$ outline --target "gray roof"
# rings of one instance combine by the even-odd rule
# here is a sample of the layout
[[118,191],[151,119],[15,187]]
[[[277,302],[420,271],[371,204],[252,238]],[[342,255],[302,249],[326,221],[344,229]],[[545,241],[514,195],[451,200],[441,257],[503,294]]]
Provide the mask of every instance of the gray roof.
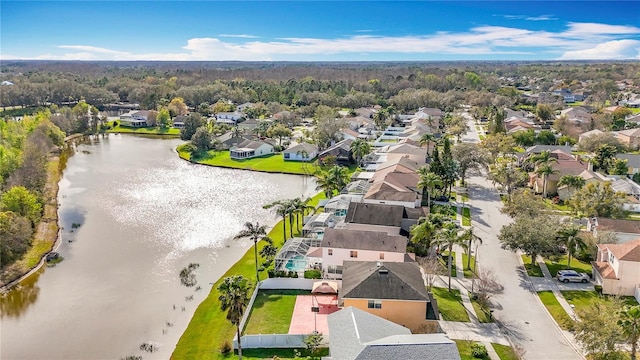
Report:
[[283,153],[296,153],[304,151],[308,154],[311,154],[318,151],[318,147],[312,144],[306,143],[302,143],[291,147],[283,151]]
[[530,147],[525,150],[525,154],[536,153],[540,153],[544,151],[547,151],[552,152],[556,150],[560,150],[568,154],[571,154],[572,148],[571,146],[548,145],[535,145]]
[[270,146],[274,146],[273,145],[265,141],[243,140],[245,141],[240,142],[237,147],[238,149],[242,148],[249,149],[253,149],[253,150],[257,149],[264,144],[266,144]]
[[323,155],[323,154],[332,152],[334,150],[339,148],[348,152],[348,151],[350,151],[351,144],[355,141],[351,139],[345,139],[341,141],[328,148],[321,152],[320,152],[319,156]]
[[321,247],[341,248],[359,250],[383,251],[405,253],[408,239],[406,237],[397,235],[389,235],[385,232],[326,228],[323,237]]
[[330,339],[330,354],[332,360],[353,360],[357,359],[378,360],[398,359],[407,360],[441,360],[459,360],[460,358],[456,345],[443,334],[420,334],[412,335],[409,329],[351,306],[344,309],[329,315],[328,320]]
[[345,222],[363,224],[389,226],[400,226],[404,212],[404,205],[373,204],[360,202],[351,202],[349,206],[345,220]]
[[342,291],[340,295],[340,300],[347,298],[359,298],[389,300],[406,300],[429,301],[429,297],[421,273],[417,264],[413,263],[383,262],[366,262],[346,261],[342,263],[344,267],[343,274]]
[[625,159],[627,160],[627,164],[629,167],[636,168],[640,168],[640,155],[636,154],[618,154],[615,156],[619,159]]

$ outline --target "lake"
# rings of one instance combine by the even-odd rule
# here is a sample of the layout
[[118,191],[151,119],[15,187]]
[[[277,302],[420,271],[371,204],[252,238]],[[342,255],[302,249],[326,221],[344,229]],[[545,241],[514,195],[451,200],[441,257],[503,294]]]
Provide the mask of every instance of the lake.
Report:
[[[315,192],[315,179],[293,175],[271,174],[195,165],[178,158],[174,148],[183,142],[176,139],[164,139],[112,134],[105,137],[83,139],[67,162],[58,193],[61,241],[57,250],[65,260],[53,267],[46,267],[0,298],[0,359],[117,359],[130,355],[141,355],[145,359],[168,359],[199,303],[206,297],[212,285],[253,243],[249,240],[231,240],[248,221],[273,225],[278,219],[261,205],[281,199],[312,196]],[[201,265],[196,271],[199,290],[181,285],[178,273],[191,262]],[[138,349],[142,343],[152,343],[158,348],[152,354]]]

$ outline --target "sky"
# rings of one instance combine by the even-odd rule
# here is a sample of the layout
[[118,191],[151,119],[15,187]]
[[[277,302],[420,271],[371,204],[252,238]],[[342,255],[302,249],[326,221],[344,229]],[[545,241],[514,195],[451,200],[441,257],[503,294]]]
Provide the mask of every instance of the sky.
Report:
[[640,1],[396,1],[392,2],[380,1],[12,1],[0,0],[0,59],[85,60],[272,61],[440,61],[463,60],[604,60],[640,59]]

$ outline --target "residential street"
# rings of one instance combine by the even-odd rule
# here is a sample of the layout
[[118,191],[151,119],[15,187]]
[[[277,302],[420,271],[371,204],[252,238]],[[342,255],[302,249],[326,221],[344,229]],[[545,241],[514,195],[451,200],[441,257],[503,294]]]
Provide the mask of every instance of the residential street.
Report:
[[[499,283],[504,287],[504,291],[492,298],[494,312],[494,316],[510,336],[513,342],[524,349],[526,359],[550,359],[566,360],[583,358],[570,344],[542,305],[525,273],[517,254],[501,249],[497,236],[502,226],[510,223],[510,218],[500,212],[501,201],[492,184],[483,176],[473,176],[468,179],[468,193],[474,231],[484,242],[478,249],[478,263],[480,267],[489,268],[494,272]],[[477,142],[479,138],[472,120],[470,121],[471,130],[463,137],[463,141]]]

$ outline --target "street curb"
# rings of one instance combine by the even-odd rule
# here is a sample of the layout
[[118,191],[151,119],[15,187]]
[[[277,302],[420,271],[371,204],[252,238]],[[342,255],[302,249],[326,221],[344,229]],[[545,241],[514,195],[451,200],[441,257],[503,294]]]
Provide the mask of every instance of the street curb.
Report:
[[563,337],[569,345],[578,355],[582,359],[587,360],[583,353],[581,349],[570,339],[566,336],[565,331],[558,324],[539,297],[537,292],[530,277],[527,272],[520,252],[517,252],[519,262],[522,267],[528,283],[530,288],[535,295],[535,297],[540,306],[541,306],[552,321]]

